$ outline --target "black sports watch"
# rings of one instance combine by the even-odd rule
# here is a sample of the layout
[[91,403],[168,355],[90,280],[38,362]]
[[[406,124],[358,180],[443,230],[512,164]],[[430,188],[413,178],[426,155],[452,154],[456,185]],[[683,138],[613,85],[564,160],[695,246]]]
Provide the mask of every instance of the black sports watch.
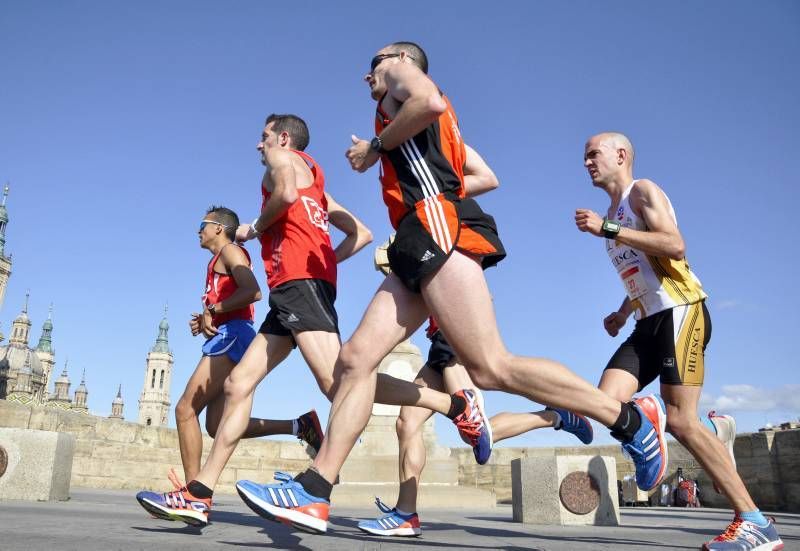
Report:
[[212,316],[214,316],[216,312],[216,304],[214,303],[207,305],[207,308],[209,312]]
[[605,219],[603,223],[601,228],[606,239],[616,239],[619,233],[622,226],[618,221],[611,220]]
[[379,136],[375,136],[370,143],[370,148],[374,151],[379,154],[383,154],[387,152],[384,148],[381,138]]

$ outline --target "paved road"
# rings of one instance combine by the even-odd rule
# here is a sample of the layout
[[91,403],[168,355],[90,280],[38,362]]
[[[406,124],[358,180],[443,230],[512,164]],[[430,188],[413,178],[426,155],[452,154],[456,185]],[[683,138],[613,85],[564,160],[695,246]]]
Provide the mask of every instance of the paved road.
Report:
[[[280,524],[268,522],[255,515],[235,496],[219,496],[212,514],[213,523],[201,531],[184,525],[150,518],[133,498],[134,492],[72,489],[72,499],[66,502],[37,502],[0,501],[0,550],[94,551],[151,549],[155,551],[261,548],[355,551],[359,550],[476,549],[579,551],[659,549],[695,549],[724,529],[731,518],[730,511],[715,509],[669,509],[651,508],[623,509],[621,527],[564,527],[524,525],[512,522],[510,505],[479,511],[454,511],[431,510],[420,514],[424,533],[419,538],[385,539],[360,532],[356,526],[357,520],[376,514],[374,509],[335,509],[327,535],[321,536],[294,531]],[[800,515],[777,514],[776,519],[787,549],[800,549]]]

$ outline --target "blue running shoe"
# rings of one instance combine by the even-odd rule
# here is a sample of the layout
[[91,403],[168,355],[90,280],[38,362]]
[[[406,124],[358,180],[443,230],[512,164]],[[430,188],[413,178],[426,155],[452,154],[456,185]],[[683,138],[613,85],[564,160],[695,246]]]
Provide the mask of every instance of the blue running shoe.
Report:
[[777,551],[784,549],[784,545],[775,528],[772,520],[765,526],[760,526],[736,516],[724,533],[703,545],[702,550],[709,551]]
[[358,524],[358,528],[363,531],[372,534],[382,536],[419,536],[421,533],[419,518],[416,512],[407,515],[399,514],[395,508],[390,508],[381,501],[377,496],[375,502],[379,509],[383,514],[378,516],[375,520],[361,521]]
[[668,463],[668,450],[665,435],[666,420],[665,407],[661,398],[656,395],[650,395],[633,401],[634,407],[641,417],[641,426],[630,441],[622,443],[622,447],[630,456],[634,462],[636,470],[636,482],[640,489],[648,491],[657,486],[663,477]]
[[575,435],[581,442],[587,445],[593,441],[593,431],[591,423],[583,416],[564,409],[547,407],[546,410],[552,411],[558,415],[561,421],[554,429],[557,430],[564,430]]
[[254,512],[266,519],[292,525],[297,529],[316,534],[326,533],[329,513],[330,503],[327,499],[321,498],[308,494],[300,483],[296,482],[289,474],[282,472],[276,472],[274,478],[280,483],[263,485],[245,480],[236,482],[236,489],[242,499]]
[[486,463],[491,455],[493,444],[491,426],[480,403],[481,399],[479,391],[471,389],[464,389],[453,394],[463,398],[466,403],[466,409],[452,420],[455,424],[462,439],[473,447],[474,456],[478,464],[482,465]]

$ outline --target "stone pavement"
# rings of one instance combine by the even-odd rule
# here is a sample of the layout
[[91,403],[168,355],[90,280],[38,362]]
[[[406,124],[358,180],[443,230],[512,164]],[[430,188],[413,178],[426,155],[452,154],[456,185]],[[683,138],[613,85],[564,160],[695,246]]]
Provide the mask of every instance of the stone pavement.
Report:
[[[335,509],[327,536],[309,535],[262,519],[254,514],[235,496],[221,495],[212,514],[213,523],[201,531],[182,524],[152,519],[137,504],[133,492],[113,490],[72,489],[68,502],[40,502],[0,501],[0,550],[47,550],[72,551],[152,549],[156,551],[261,548],[357,551],[374,549],[399,550],[433,549],[437,550],[478,549],[578,551],[660,549],[695,549],[724,529],[732,517],[729,511],[714,509],[623,508],[620,527],[563,527],[522,525],[511,521],[511,507],[501,505],[494,509],[449,511],[433,510],[421,513],[423,532],[420,538],[384,539],[360,532],[355,525],[358,519],[375,516],[376,508]],[[787,550],[800,548],[800,515],[775,514]]]

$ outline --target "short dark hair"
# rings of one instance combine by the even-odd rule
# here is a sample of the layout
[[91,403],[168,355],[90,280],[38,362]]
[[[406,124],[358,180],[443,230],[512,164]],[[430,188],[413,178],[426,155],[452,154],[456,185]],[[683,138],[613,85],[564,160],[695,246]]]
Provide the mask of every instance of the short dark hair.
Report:
[[428,72],[428,59],[426,54],[422,48],[416,43],[408,41],[399,41],[391,44],[392,49],[397,52],[401,51],[406,51],[411,58],[414,64],[417,65],[426,75]]
[[238,215],[233,211],[223,206],[217,206],[213,205],[206,211],[206,215],[210,214],[214,215],[216,221],[224,225],[225,227],[225,235],[232,241],[234,241],[236,236],[236,231],[240,223]]
[[293,114],[273,114],[268,116],[265,122],[265,126],[274,122],[273,129],[276,133],[287,132],[291,138],[294,149],[302,151],[308,146],[310,140],[308,127],[303,119]]

